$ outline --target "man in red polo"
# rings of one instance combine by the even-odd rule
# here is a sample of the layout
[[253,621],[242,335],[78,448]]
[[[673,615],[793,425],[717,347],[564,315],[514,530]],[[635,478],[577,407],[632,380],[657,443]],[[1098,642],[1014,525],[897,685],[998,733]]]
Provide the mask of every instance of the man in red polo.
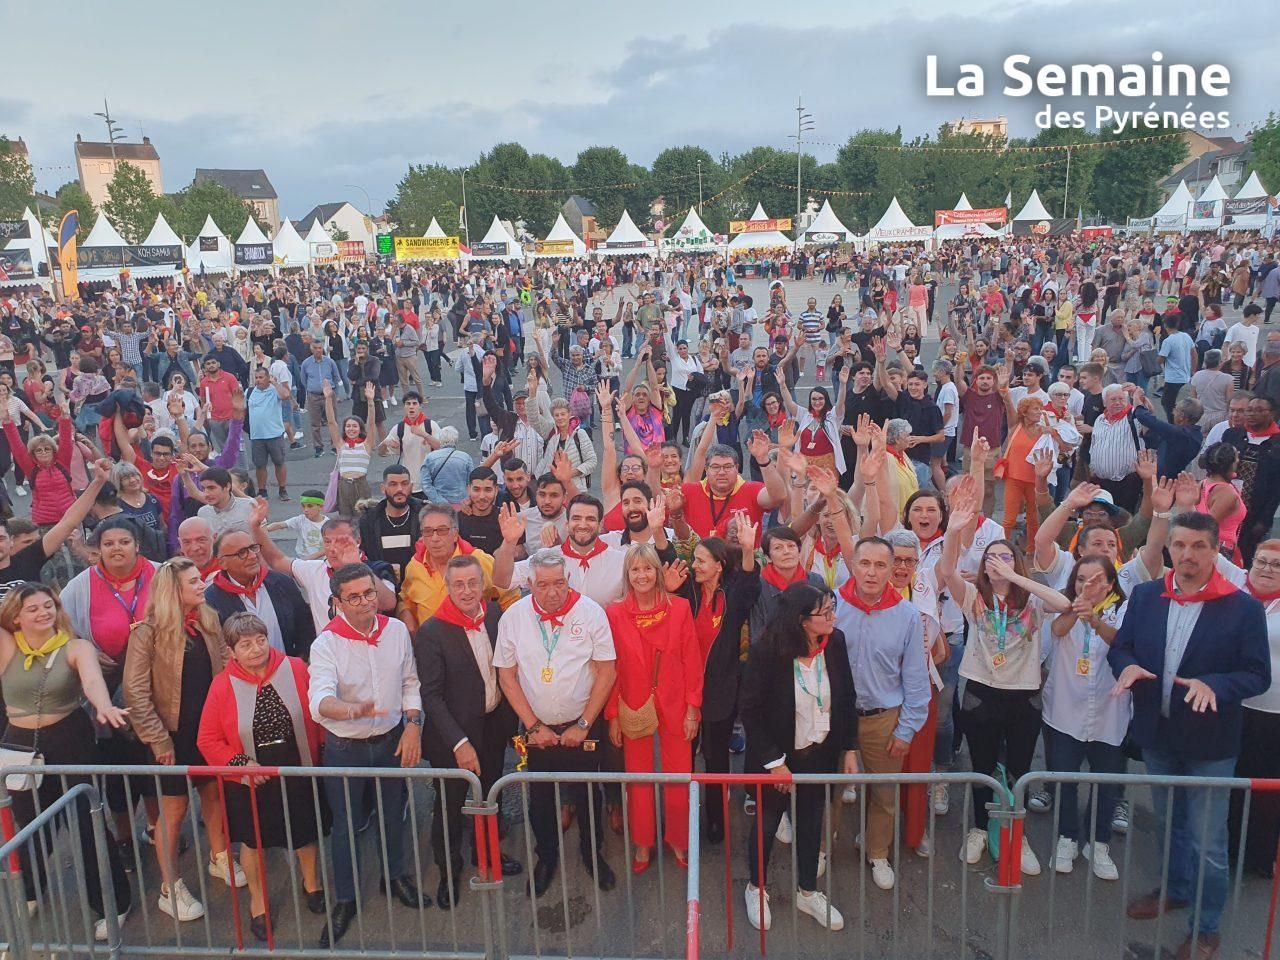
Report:
[[745,511],[757,528],[757,544],[764,514],[780,506],[786,498],[786,486],[776,464],[769,457],[770,443],[767,434],[755,430],[747,444],[748,454],[754,458],[764,482],[743,480],[736,451],[727,445],[713,444],[706,450],[705,479],[698,480],[704,471],[696,456],[681,488],[684,520],[699,537],[726,537],[729,519],[738,511]]

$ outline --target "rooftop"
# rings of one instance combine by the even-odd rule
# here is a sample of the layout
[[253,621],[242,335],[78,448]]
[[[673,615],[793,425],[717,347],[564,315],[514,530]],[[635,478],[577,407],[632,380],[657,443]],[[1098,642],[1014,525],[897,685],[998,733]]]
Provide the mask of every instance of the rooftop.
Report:
[[217,182],[243,199],[278,199],[278,195],[263,169],[234,169],[196,168],[193,182],[200,183],[210,181]]
[[75,145],[75,153],[78,158],[97,160],[107,159],[159,161],[158,154],[148,137],[144,136],[141,143],[131,143],[120,141],[115,143],[86,141],[78,133]]
[[310,227],[313,220],[319,219],[322,226],[326,226],[338,212],[341,208],[347,205],[346,201],[319,204],[299,219],[294,221],[300,231],[304,231]]

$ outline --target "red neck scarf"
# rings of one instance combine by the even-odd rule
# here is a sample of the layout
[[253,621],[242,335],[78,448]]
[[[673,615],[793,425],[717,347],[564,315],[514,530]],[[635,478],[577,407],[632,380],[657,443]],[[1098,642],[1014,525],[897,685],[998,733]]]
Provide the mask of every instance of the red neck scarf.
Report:
[[206,566],[198,568],[202,579],[208,579],[209,576],[221,570],[220,561],[214,556]]
[[1128,416],[1133,410],[1132,404],[1127,404],[1123,410],[1115,414],[1107,413],[1104,409],[1103,416],[1109,423],[1116,423]]
[[403,422],[408,426],[419,426],[424,424],[426,420],[425,414],[421,412],[416,417],[411,417],[407,416],[403,417]]
[[344,443],[347,449],[353,449],[364,445],[364,439],[354,439],[344,438]]
[[[415,545],[414,558],[431,572],[436,572],[432,566],[426,554],[426,544],[424,538],[420,538]],[[452,556],[465,556],[474,552],[475,548],[467,541],[459,537],[455,551]]]
[[184,615],[184,628],[186,633],[193,637],[197,636],[197,626],[199,621],[200,611],[198,607],[187,611]]
[[645,640],[661,650],[665,644],[665,634],[661,635],[647,632],[665,620],[671,604],[660,597],[657,605],[648,609],[641,609],[634,593],[628,592],[620,604],[623,610],[627,614],[638,630],[644,632]]
[[213,584],[228,593],[240,596],[254,596],[262,586],[268,571],[266,564],[259,566],[259,572],[251,583],[246,586],[240,584],[231,578],[224,570],[220,570],[214,579]]
[[770,415],[766,414],[768,428],[775,429],[779,427],[786,421],[787,417],[786,412],[780,409],[776,415]]
[[139,555],[133,567],[125,574],[118,577],[112,574],[100,563],[97,568],[103,579],[118,590],[125,584],[140,580],[149,563],[145,558]]
[[831,548],[827,548],[823,537],[820,535],[814,539],[813,547],[815,552],[824,557],[830,559],[839,557],[841,554],[841,549],[838,542],[834,544]]
[[907,458],[905,452],[900,452],[896,450],[891,446],[886,446],[886,451],[896,459],[901,465],[905,466]]
[[1227,596],[1236,591],[1236,587],[1228,581],[1215,569],[1208,581],[1201,589],[1193,593],[1179,593],[1174,591],[1174,576],[1172,571],[1165,574],[1165,588],[1161,596],[1179,604],[1211,601]]
[[890,583],[877,601],[872,604],[868,604],[857,594],[856,583],[851,577],[840,589],[839,593],[848,603],[867,614],[882,610],[888,609],[903,601],[901,593]]
[[[927,547],[939,538],[943,536],[944,532],[940,527],[933,535],[927,538],[919,535],[917,535],[922,549]],[[979,519],[979,526],[981,522]]]
[[540,621],[548,622],[555,628],[561,628],[565,619],[581,596],[577,591],[570,589],[565,601],[561,608],[555,611],[545,611],[541,609],[536,600],[531,600],[533,608]]
[[579,554],[567,539],[562,545],[562,552],[567,558],[577,561],[580,567],[584,572],[589,570],[591,559],[607,551],[608,545],[597,537],[592,548],[585,554]]
[[789,580],[770,562],[763,567],[760,575],[762,580],[780,590],[784,590],[790,585],[806,581],[807,577],[806,571],[798,564]]
[[1253,440],[1263,440],[1280,433],[1280,425],[1274,422],[1265,429],[1257,432],[1247,429],[1248,437]]
[[323,628],[328,632],[352,641],[365,643],[376,648],[380,636],[389,621],[388,616],[377,614],[372,633],[367,635],[360,632],[342,616],[335,617]]
[[1259,592],[1254,586],[1251,580],[1247,580],[1247,584],[1248,592],[1266,606],[1275,599],[1280,599],[1280,590],[1265,592]]
[[478,616],[473,618],[462,612],[447,594],[445,598],[435,612],[434,617],[442,621],[462,628],[467,631],[481,631],[485,630],[486,608],[484,602],[481,602]]

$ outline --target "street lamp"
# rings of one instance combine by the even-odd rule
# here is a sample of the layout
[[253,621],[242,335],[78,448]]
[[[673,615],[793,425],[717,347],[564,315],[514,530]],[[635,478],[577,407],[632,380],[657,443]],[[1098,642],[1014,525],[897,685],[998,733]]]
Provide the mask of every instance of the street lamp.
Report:
[[796,205],[796,229],[799,229],[799,220],[802,209],[801,184],[801,161],[802,155],[801,146],[803,133],[814,130],[813,116],[804,110],[802,98],[798,98],[796,110],[797,114],[797,133],[793,136],[796,140],[796,158],[797,162],[796,191],[797,198]]
[[123,133],[120,127],[109,114],[108,100],[104,96],[104,111],[93,114],[103,120],[108,130],[108,138],[111,150],[114,176],[117,163],[117,157],[115,145],[117,140],[123,140]]
[[358,185],[346,184],[343,188],[355,189],[363,193],[366,200],[366,232],[371,235],[373,231],[372,204],[370,196],[365,188]]
[[697,161],[698,187],[698,193],[699,197],[698,206],[698,211],[701,215],[703,202],[702,197],[702,162],[699,157]]

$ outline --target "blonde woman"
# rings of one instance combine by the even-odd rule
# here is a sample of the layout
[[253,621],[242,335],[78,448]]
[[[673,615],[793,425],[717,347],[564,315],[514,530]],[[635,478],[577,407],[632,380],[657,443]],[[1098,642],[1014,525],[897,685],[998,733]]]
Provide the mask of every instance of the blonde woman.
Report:
[[[123,686],[130,722],[139,740],[150,749],[155,763],[161,766],[203,765],[205,761],[196,744],[201,716],[214,676],[222,672],[230,656],[216,612],[204,602],[204,582],[194,561],[177,557],[163,564],[152,579],[144,619],[132,627],[125,659]],[[159,910],[179,921],[197,920],[204,915],[204,906],[190,893],[177,871],[178,842],[189,802],[187,779],[182,776],[158,776],[161,816],[156,835],[156,852],[161,875]],[[203,778],[195,781],[210,848],[209,875],[241,888],[247,881],[241,868],[230,860],[219,791],[214,780]]]

